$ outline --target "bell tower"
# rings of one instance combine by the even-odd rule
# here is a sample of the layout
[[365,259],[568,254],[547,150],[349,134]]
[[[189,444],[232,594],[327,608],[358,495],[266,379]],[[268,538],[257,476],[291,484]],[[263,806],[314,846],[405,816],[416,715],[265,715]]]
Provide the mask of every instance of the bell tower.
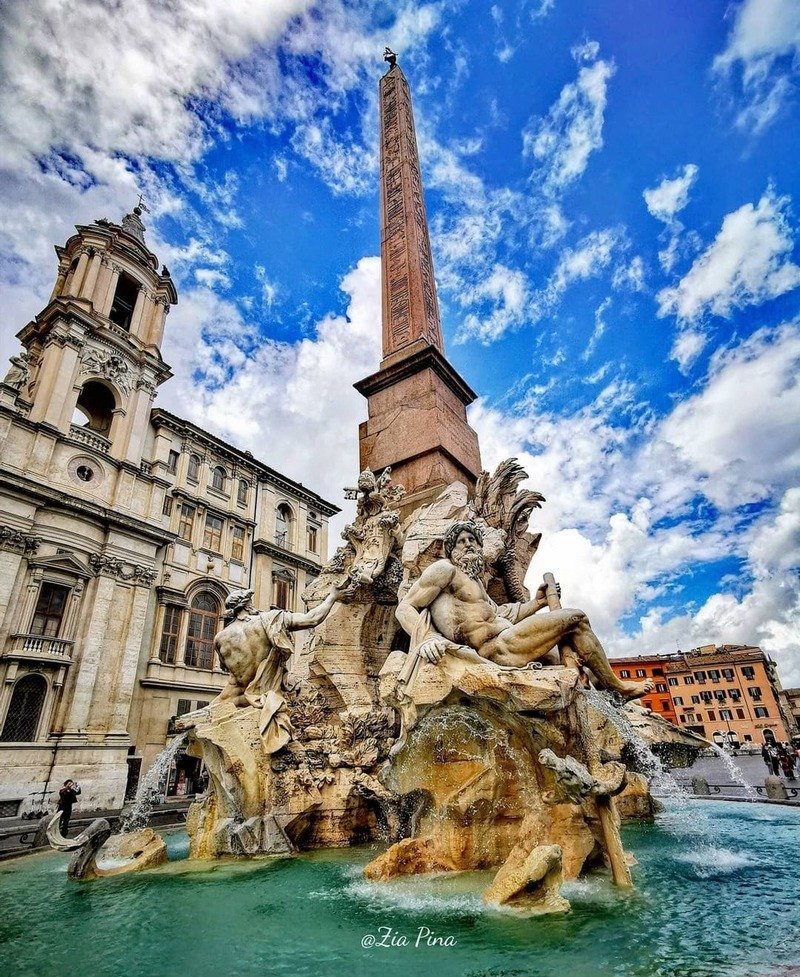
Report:
[[138,205],[117,224],[104,219],[76,227],[76,233],[56,251],[59,261],[57,277],[48,305],[17,334],[25,350],[25,375],[19,379],[17,400],[28,405],[28,420],[82,442],[118,461],[140,466],[148,427],[150,411],[157,387],[172,375],[160,352],[166,316],[178,297],[170,275],[145,244],[142,208]]
[[360,467],[378,471],[391,465],[393,482],[406,486],[405,511],[432,500],[447,484],[459,480],[472,489],[481,470],[478,438],[466,419],[466,408],[476,396],[445,357],[409,85],[389,48],[384,56],[390,67],[379,83],[380,125],[380,210],[383,356],[378,372],[356,383],[355,388],[367,398],[368,420],[359,427]]

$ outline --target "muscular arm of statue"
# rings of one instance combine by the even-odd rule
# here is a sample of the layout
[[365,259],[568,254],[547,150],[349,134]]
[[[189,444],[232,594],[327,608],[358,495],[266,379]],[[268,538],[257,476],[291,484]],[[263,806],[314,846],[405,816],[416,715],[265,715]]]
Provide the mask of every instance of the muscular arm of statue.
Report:
[[[396,612],[396,618],[405,632],[412,636],[420,621],[420,611],[430,607],[451,584],[455,573],[455,568],[449,561],[441,560],[428,567],[410,589],[403,600],[399,603]],[[434,664],[440,660],[446,648],[446,642],[434,637],[422,643],[417,649],[422,657]]]
[[345,580],[342,584],[333,586],[327,597],[318,605],[310,611],[303,613],[287,612],[285,619],[285,627],[289,631],[309,629],[315,627],[324,621],[337,601],[346,593],[350,585],[350,580]]

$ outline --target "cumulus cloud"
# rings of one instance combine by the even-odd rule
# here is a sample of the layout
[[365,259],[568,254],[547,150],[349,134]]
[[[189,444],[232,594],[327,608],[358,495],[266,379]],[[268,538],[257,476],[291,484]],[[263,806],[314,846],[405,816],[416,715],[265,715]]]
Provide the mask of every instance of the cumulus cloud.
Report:
[[[534,517],[535,529],[545,533],[527,584],[534,585],[546,569],[554,571],[562,584],[565,605],[584,607],[612,654],[660,653],[710,642],[758,643],[778,660],[786,682],[800,681],[798,627],[800,618],[799,459],[795,429],[800,412],[800,325],[791,322],[777,329],[762,329],[743,342],[717,350],[697,390],[658,418],[629,384],[611,379],[591,403],[566,416],[544,409],[538,396],[525,396],[509,410],[496,409],[479,400],[471,409],[470,420],[479,433],[485,467],[492,467],[505,457],[517,455],[530,474],[530,486],[543,492],[548,502]],[[713,593],[687,606],[683,582],[694,567],[723,560],[739,561],[743,568],[735,585],[720,583]],[[620,620],[639,622],[624,629]]]
[[687,274],[675,285],[661,290],[657,296],[659,317],[674,314],[680,323],[695,324],[707,313],[728,318],[734,310],[751,305],[757,305],[788,292],[800,285],[800,268],[790,260],[793,243],[787,213],[789,201],[787,197],[777,197],[769,190],[755,206],[746,204],[725,216],[721,228],[712,244],[696,259]]
[[681,175],[673,179],[664,178],[656,187],[644,190],[643,194],[648,210],[653,217],[669,225],[674,219],[676,214],[684,208],[688,202],[690,190],[696,180],[699,169],[695,164],[686,164]]
[[205,290],[185,291],[167,323],[164,351],[166,361],[182,365],[179,373],[162,391],[164,405],[254,454],[338,504],[343,486],[353,481],[358,425],[366,416],[366,404],[351,384],[376,370],[380,357],[380,263],[378,257],[365,257],[342,280],[341,287],[348,299],[345,314],[326,316],[315,325],[312,337],[292,344],[266,339],[235,305]]
[[736,9],[735,21],[724,50],[713,61],[713,70],[720,77],[738,76],[743,104],[737,111],[736,124],[742,131],[758,134],[773,122],[794,90],[791,75],[800,51],[800,8],[794,0],[744,0]]
[[579,66],[577,80],[566,85],[545,118],[532,118],[523,132],[523,153],[536,163],[535,175],[545,191],[552,194],[558,193],[577,180],[585,171],[590,155],[603,146],[602,131],[607,98],[608,83],[615,71],[614,62],[598,59],[599,45],[593,41],[587,41],[571,51]]

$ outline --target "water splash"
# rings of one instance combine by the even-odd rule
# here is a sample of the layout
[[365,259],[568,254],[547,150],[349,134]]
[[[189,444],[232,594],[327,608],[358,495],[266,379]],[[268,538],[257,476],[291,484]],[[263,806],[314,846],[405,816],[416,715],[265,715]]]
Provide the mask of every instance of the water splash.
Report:
[[156,757],[140,785],[132,808],[122,819],[120,825],[121,833],[133,832],[146,826],[154,808],[162,799],[172,762],[186,739],[187,734],[183,733],[175,737]]
[[637,767],[650,783],[652,792],[660,796],[682,801],[687,799],[687,792],[665,767],[662,762],[643,739],[623,711],[617,708],[607,693],[593,689],[583,689],[583,693],[591,707],[605,717],[615,728],[634,757]]
[[723,762],[732,781],[743,788],[748,802],[756,802],[758,799],[757,793],[745,778],[743,773],[730,754],[715,743],[710,744],[712,750]]

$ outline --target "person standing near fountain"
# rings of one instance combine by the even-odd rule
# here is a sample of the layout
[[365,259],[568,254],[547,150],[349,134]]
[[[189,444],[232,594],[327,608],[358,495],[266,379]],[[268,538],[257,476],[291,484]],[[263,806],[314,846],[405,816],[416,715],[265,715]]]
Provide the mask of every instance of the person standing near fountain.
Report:
[[56,810],[61,811],[60,826],[61,835],[67,839],[72,811],[73,806],[81,792],[80,786],[71,780],[66,780],[59,792],[59,798]]
[[435,562],[424,571],[398,606],[395,617],[412,639],[412,651],[435,665],[454,644],[468,646],[498,665],[523,668],[543,657],[556,645],[569,648],[577,659],[591,669],[601,687],[632,700],[652,690],[652,682],[624,682],[613,673],[605,653],[584,612],[576,609],[561,609],[539,614],[548,604],[543,583],[532,601],[498,606],[488,595],[482,581],[485,566],[482,553],[483,534],[475,522],[455,522],[444,535],[445,559]]

